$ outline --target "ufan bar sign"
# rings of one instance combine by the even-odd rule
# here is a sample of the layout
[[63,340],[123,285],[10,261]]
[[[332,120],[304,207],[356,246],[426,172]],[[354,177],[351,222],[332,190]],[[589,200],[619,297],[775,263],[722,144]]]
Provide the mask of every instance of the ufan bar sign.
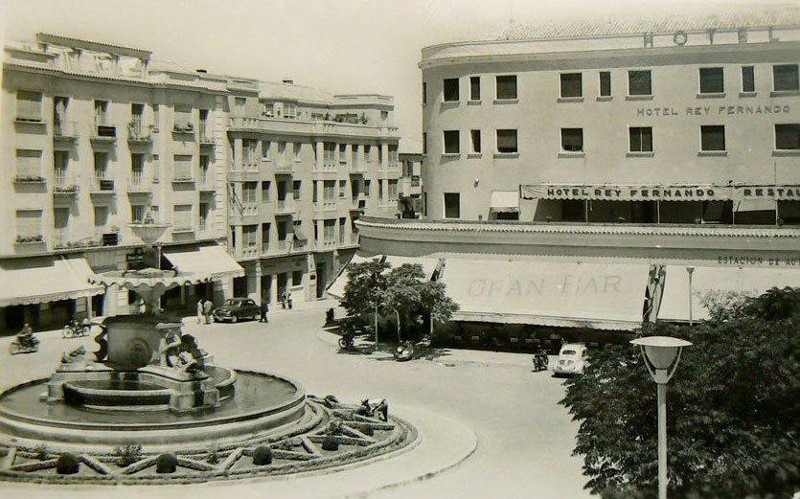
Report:
[[525,199],[579,199],[625,201],[641,200],[668,201],[738,200],[755,199],[800,200],[800,185],[744,185],[726,186],[704,185],[678,185],[666,186],[652,185],[646,186],[612,185],[534,184],[520,186],[520,198]]

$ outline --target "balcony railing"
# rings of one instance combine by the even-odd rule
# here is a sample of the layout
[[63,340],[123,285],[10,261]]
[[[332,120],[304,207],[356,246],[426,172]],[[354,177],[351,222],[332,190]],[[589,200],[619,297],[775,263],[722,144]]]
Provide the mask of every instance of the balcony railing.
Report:
[[69,177],[66,172],[62,172],[57,170],[54,175],[53,182],[53,193],[57,195],[62,195],[71,196],[77,194],[79,189],[72,178]]
[[315,211],[326,211],[335,210],[337,206],[336,200],[327,200],[323,201],[314,203],[314,207]]
[[209,225],[207,219],[201,218],[199,223],[198,226],[198,230],[200,231],[204,231],[208,230],[210,226]]
[[290,160],[277,160],[272,163],[275,173],[292,173],[294,168],[294,162]]
[[149,192],[152,186],[145,181],[146,177],[142,171],[133,171],[131,177],[128,182],[128,188],[129,192]]
[[129,134],[128,139],[131,142],[152,142],[152,126],[146,125],[143,122],[141,118],[134,118],[128,125]]
[[295,205],[293,199],[286,199],[282,200],[276,200],[276,211],[279,212],[286,213],[295,211]]
[[214,144],[214,140],[210,126],[206,122],[201,121],[199,127],[198,134],[198,138],[201,145],[206,145],[206,146]]
[[246,247],[240,248],[238,253],[239,258],[256,258],[260,256],[259,247],[255,244],[251,244]]
[[190,173],[176,173],[173,175],[172,182],[175,183],[194,183],[196,178]]
[[279,240],[277,244],[277,251],[281,253],[289,251],[290,247],[290,242],[291,241],[283,239],[285,240]]
[[55,140],[68,141],[73,141],[78,138],[77,127],[75,121],[56,121],[53,126],[53,134]]
[[175,122],[173,125],[173,133],[177,134],[186,135],[194,135],[195,131],[194,124],[190,122],[186,123],[181,123]]
[[206,171],[201,171],[199,179],[199,184],[202,189],[211,190],[215,189],[214,180],[214,176]]
[[92,136],[92,140],[102,142],[111,142],[115,141],[117,136],[116,127],[107,116],[97,116],[95,118]]

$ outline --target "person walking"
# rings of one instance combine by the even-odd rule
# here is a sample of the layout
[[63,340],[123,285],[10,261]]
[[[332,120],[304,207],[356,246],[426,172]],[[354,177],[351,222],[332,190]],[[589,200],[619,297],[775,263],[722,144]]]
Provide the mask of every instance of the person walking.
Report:
[[205,300],[203,305],[203,309],[205,317],[205,324],[210,324],[211,320],[212,312],[214,308],[213,304],[211,300]]
[[198,301],[197,304],[197,323],[201,325],[204,315],[204,298],[201,297]]
[[292,309],[292,299],[291,294],[287,289],[286,294],[286,298],[287,304],[289,309]]
[[285,292],[281,293],[280,297],[282,309],[286,309],[286,300],[288,292],[284,291]]
[[264,297],[262,297],[260,307],[260,311],[261,315],[260,322],[268,323],[268,319],[267,315],[269,311],[268,303]]

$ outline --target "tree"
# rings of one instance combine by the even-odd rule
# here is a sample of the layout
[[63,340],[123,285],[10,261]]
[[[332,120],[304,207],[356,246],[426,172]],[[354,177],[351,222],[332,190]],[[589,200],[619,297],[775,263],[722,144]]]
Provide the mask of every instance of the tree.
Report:
[[[668,415],[670,495],[678,497],[791,497],[800,487],[800,363],[800,289],[773,289],[759,297],[746,299],[731,310],[713,310],[711,319],[692,328],[661,324],[647,326],[641,335],[668,335],[690,340],[694,345],[684,350],[678,370],[669,387]],[[626,344],[591,352],[588,366],[583,376],[567,381],[567,394],[561,402],[581,424],[574,453],[584,455],[584,474],[590,478],[585,487],[605,497],[654,497],[657,485],[657,458],[656,391],[638,350]]]
[[421,300],[421,282],[425,277],[422,266],[418,264],[404,264],[399,267],[392,269],[387,277],[388,281],[387,289],[384,297],[386,306],[396,314],[398,343],[401,340],[402,318],[406,324],[414,311],[419,308]]
[[344,295],[340,303],[347,311],[349,316],[360,318],[363,324],[369,324],[368,314],[372,314],[374,325],[375,340],[378,341],[378,329],[377,324],[379,312],[387,286],[387,272],[391,265],[378,261],[369,261],[350,265],[347,270],[348,280],[344,290]]

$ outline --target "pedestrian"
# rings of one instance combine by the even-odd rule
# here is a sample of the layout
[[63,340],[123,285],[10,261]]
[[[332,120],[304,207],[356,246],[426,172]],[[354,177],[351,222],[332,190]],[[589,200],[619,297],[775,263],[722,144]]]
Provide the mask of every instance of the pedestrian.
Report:
[[211,320],[212,312],[214,308],[213,304],[211,300],[205,300],[203,305],[203,309],[205,317],[205,324],[210,324]]
[[261,317],[260,320],[261,322],[268,323],[268,319],[267,315],[269,311],[268,303],[264,297],[262,297],[260,308]]
[[292,309],[292,300],[291,293],[287,290],[286,294],[286,298],[287,304],[289,309]]
[[201,324],[203,319],[204,313],[204,300],[202,297],[198,300],[197,305],[197,324]]
[[282,309],[286,309],[286,304],[287,292],[282,292],[284,293],[281,293],[280,297]]

